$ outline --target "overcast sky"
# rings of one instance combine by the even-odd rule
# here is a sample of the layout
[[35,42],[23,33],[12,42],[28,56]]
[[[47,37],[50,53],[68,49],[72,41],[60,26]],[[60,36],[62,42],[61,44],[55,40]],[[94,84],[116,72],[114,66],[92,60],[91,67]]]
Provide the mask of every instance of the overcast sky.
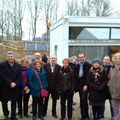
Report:
[[[64,0],[59,0],[59,10],[58,8],[59,12],[58,11],[59,15],[58,17],[60,20],[61,17],[61,15],[62,17],[65,11],[64,1],[63,3]],[[120,0],[111,0],[111,5],[114,11],[114,12],[119,11],[120,11]],[[43,20],[38,20],[40,21],[38,25],[39,27],[38,26],[39,30],[37,30],[37,36],[39,36],[44,33],[45,33],[46,29],[45,31],[45,24],[41,21]],[[24,31],[25,35],[24,33],[24,39],[26,39],[27,38],[28,40],[28,34],[30,33],[27,32],[29,28],[30,27],[26,25],[24,26],[23,27],[23,28],[25,32]],[[28,20],[27,14],[25,20],[24,18],[25,21]]]

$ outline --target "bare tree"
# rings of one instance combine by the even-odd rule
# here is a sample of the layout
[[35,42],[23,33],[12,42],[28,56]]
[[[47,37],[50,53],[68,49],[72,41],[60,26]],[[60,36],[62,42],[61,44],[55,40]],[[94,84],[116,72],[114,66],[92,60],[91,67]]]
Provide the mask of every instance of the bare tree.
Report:
[[65,0],[67,8],[66,7],[67,11],[66,9],[66,14],[70,16],[75,16],[75,15],[79,16],[80,14],[80,6],[78,2],[78,0]]
[[18,23],[19,31],[18,30],[19,34],[18,32],[19,35],[19,39],[22,40],[23,32],[22,25],[22,21],[24,16],[25,8],[26,4],[25,1],[21,0],[18,0],[18,10],[17,8],[18,16],[18,21],[19,25]]
[[81,3],[81,8],[80,13],[81,11],[81,16],[90,16],[92,8],[91,0],[82,0]]
[[5,33],[7,37],[6,39],[9,40],[10,38],[10,33],[12,32],[11,28],[12,30],[12,15],[11,11],[8,10],[10,9],[7,9],[5,15]]
[[35,42],[36,38],[36,32],[37,28],[36,30],[37,24],[37,22],[41,12],[41,0],[28,0],[27,3],[28,3],[28,7],[30,15],[31,22],[32,30],[33,39]]
[[12,24],[11,28],[12,26],[12,31],[14,36],[14,40],[22,40],[22,22],[25,9],[25,4],[24,0],[14,0],[10,1],[12,0],[7,0],[8,5],[10,13],[11,13]]
[[1,2],[0,16],[0,34],[1,32],[0,38],[0,43],[1,41],[1,40],[5,39],[4,38],[5,24],[5,1],[3,0]]
[[110,16],[112,13],[111,4],[109,0],[92,0],[92,2],[93,10],[96,16]]
[[[57,21],[57,15],[58,5],[58,1],[56,0],[42,0],[42,10],[43,14],[41,15],[43,15],[43,19],[45,22],[47,33],[47,39],[46,37],[48,45],[50,44],[49,41],[49,32],[51,24],[55,21]],[[48,49],[49,51],[49,46]]]

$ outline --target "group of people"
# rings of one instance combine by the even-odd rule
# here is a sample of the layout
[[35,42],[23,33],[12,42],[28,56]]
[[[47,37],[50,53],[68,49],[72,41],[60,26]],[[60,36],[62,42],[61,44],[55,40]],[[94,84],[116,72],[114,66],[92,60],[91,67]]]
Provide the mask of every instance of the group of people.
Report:
[[[22,116],[30,117],[28,113],[28,105],[30,94],[32,97],[32,120],[36,120],[38,117],[40,120],[44,120],[47,113],[49,99],[50,95],[52,99],[52,115],[54,118],[58,118],[57,111],[56,112],[57,104],[57,100],[60,99],[61,111],[61,115],[60,120],[64,120],[67,117],[68,120],[72,120],[73,114],[72,116],[73,110],[73,103],[74,93],[78,92],[80,100],[80,116],[81,116],[80,120],[90,120],[89,109],[89,104],[92,106],[93,120],[99,120],[104,118],[105,104],[106,99],[108,99],[110,104],[111,118],[113,120],[120,120],[120,84],[119,80],[120,76],[120,53],[114,54],[112,58],[112,63],[109,56],[105,56],[102,62],[97,59],[95,59],[90,63],[86,61],[86,57],[84,53],[80,53],[78,57],[73,55],[71,63],[68,58],[63,58],[62,65],[57,64],[57,59],[55,55],[50,56],[50,60],[46,63],[42,60],[40,52],[35,52],[34,59],[30,62],[25,58],[21,59],[20,63],[16,62],[15,57],[13,51],[8,51],[7,56],[7,60],[0,63],[0,99],[2,104],[2,108],[5,119],[6,120],[10,117],[9,116],[8,101],[11,101],[11,115],[10,120],[15,120],[19,119],[16,117],[17,113],[22,120]],[[41,92],[43,88],[47,90],[49,94],[45,97],[41,96]],[[19,110],[16,113],[16,107]]]

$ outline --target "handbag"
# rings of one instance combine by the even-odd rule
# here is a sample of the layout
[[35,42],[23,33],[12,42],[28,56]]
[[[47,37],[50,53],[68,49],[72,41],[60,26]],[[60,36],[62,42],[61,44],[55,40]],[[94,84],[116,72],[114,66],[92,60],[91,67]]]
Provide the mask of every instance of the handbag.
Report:
[[40,94],[41,97],[48,97],[49,94],[47,89],[45,88],[43,88],[41,79],[40,78],[38,75],[37,71],[35,69],[34,71],[39,81],[41,87]]

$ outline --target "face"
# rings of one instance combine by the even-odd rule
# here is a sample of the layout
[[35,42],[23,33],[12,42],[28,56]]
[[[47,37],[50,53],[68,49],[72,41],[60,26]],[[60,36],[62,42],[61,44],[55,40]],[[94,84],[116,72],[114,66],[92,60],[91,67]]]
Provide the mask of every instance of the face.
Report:
[[41,65],[38,61],[36,64],[36,69],[39,70],[41,69]]
[[117,65],[120,65],[120,56],[116,56],[114,59],[114,63]]
[[14,55],[9,54],[8,53],[7,58],[8,63],[14,63],[15,57],[14,59]]
[[41,54],[39,53],[35,53],[35,59],[40,59],[41,58]]
[[66,68],[69,66],[69,62],[65,60],[64,62],[63,60],[63,67]]
[[77,57],[75,55],[72,60],[74,62],[72,63],[77,63]]
[[105,65],[109,65],[110,63],[110,57],[106,56],[105,58],[104,56],[103,63]]
[[85,62],[86,57],[85,56],[84,54],[79,54],[78,59],[79,57],[79,62]]
[[52,56],[50,59],[51,64],[56,64],[57,62],[57,60],[55,56]]
[[93,64],[94,69],[95,68],[99,68],[100,66],[100,64],[96,62],[94,63]]
[[28,66],[28,62],[26,61],[24,61],[21,63],[22,67],[27,67]]

